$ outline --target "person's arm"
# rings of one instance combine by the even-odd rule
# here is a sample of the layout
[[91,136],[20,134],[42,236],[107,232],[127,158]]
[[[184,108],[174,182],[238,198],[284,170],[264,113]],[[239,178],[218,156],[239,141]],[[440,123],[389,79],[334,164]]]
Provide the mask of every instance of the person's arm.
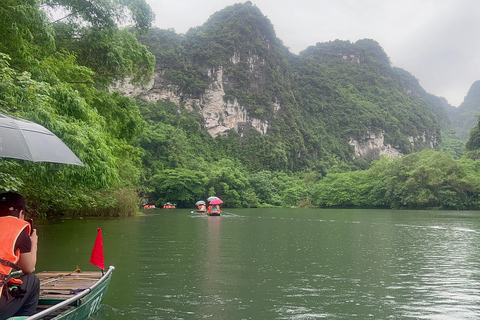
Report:
[[36,233],[36,229],[32,229],[34,230],[30,236],[31,242],[31,248],[30,252],[28,252],[20,253],[20,257],[19,261],[20,267],[22,270],[24,274],[29,274],[34,272],[37,258],[37,249],[38,237]]

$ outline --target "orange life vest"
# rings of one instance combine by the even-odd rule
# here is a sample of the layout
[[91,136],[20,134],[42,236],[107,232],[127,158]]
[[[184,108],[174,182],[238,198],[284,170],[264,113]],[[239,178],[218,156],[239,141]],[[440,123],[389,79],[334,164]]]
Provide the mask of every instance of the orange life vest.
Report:
[[220,207],[217,205],[209,205],[208,208],[208,213],[214,214],[216,213],[220,213]]
[[19,236],[24,229],[30,234],[30,223],[12,216],[6,216],[4,217],[0,217],[0,288],[0,296],[4,286],[10,279],[10,273],[12,269],[20,270],[20,269],[16,264],[18,263],[20,256],[20,249],[15,250],[15,244]]

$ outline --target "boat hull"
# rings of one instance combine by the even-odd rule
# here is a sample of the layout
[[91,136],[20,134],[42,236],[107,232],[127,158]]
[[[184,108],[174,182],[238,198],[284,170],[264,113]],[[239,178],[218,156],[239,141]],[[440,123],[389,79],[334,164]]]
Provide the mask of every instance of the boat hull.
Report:
[[89,294],[82,299],[81,303],[78,307],[70,309],[53,318],[55,320],[67,319],[72,320],[84,320],[88,319],[92,315],[96,313],[99,309],[110,284],[110,278],[109,280],[102,283]]
[[[10,319],[36,320],[40,319],[63,320],[86,320],[99,310],[104,297],[108,289],[114,267],[111,266],[107,272],[102,276],[97,271],[98,276],[93,276],[91,272],[82,273],[48,272],[38,274],[41,284],[39,303],[37,310],[38,313],[29,317],[15,317]],[[78,288],[84,290],[76,292]],[[82,287],[86,283],[87,287]]]

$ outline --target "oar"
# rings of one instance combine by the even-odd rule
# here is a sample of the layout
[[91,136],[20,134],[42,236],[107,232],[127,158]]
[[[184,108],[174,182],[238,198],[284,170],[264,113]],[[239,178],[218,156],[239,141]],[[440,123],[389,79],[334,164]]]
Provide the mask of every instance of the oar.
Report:
[[235,216],[239,216],[236,214],[222,211],[221,214],[225,214]]

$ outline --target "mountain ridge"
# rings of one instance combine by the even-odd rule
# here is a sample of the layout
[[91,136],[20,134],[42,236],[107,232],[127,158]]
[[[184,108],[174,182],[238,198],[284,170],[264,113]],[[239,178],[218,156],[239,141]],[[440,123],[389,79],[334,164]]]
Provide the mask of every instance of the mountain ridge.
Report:
[[382,154],[397,156],[429,148],[439,148],[451,130],[449,106],[444,99],[431,95],[422,88],[416,78],[407,71],[392,66],[388,56],[376,41],[366,38],[355,42],[337,40],[310,46],[296,55],[290,52],[276,36],[272,23],[250,2],[230,6],[213,14],[203,25],[191,29],[184,35],[178,35],[170,30],[152,29],[148,35],[139,37],[139,41],[146,45],[157,58],[155,77],[148,86],[136,91],[119,87],[124,93],[151,101],[168,99],[199,114],[202,120],[201,126],[212,136],[220,135],[225,137],[234,129],[238,134],[239,155],[249,135],[256,135],[252,130],[261,133],[261,153],[277,151],[288,158],[275,163],[263,163],[264,168],[298,170],[323,166],[325,161],[330,165],[338,161],[351,162],[357,158],[378,159]]

